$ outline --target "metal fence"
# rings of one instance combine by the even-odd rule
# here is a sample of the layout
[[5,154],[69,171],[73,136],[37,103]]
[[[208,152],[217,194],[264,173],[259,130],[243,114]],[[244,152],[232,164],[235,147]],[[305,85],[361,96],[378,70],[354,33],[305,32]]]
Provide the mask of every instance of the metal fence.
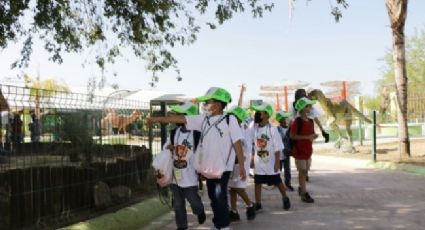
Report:
[[150,132],[146,124],[146,117],[150,114],[149,102],[126,100],[116,96],[101,97],[92,95],[12,86],[0,85],[0,229],[18,229],[32,226],[38,228],[52,228],[86,218],[99,210],[131,202],[140,195],[148,193],[154,184],[151,166],[152,154],[148,146],[159,148],[158,128],[154,128]]

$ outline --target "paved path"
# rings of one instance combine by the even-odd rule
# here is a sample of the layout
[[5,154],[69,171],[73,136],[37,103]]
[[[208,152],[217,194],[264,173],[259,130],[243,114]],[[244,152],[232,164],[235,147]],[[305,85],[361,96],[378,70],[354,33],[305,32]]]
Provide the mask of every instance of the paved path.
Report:
[[[398,171],[389,171],[366,168],[366,161],[318,156],[313,157],[313,168],[310,174],[312,183],[308,183],[308,189],[317,202],[313,204],[306,204],[301,202],[296,192],[289,193],[293,208],[289,211],[284,211],[281,207],[281,197],[276,189],[269,191],[263,190],[263,210],[257,213],[257,219],[248,222],[245,217],[243,208],[239,210],[242,220],[231,224],[231,229],[294,229],[298,230],[307,229],[401,229],[425,229],[425,177],[413,175]],[[211,221],[212,215],[206,192],[203,197],[204,203],[207,210],[207,222],[203,225],[198,225],[195,216],[189,214],[190,229],[209,229],[214,228]],[[168,224],[160,229],[176,229],[172,215],[168,215]],[[249,192],[253,200],[253,186],[250,178]],[[297,188],[297,176],[293,174],[293,185]],[[240,202],[239,207],[244,207]]]

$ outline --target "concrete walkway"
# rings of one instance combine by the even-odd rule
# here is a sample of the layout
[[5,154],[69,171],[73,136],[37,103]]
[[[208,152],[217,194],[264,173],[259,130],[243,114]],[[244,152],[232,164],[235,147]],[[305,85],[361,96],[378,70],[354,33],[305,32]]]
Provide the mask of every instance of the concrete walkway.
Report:
[[[239,210],[242,220],[231,224],[232,229],[324,229],[423,229],[425,225],[425,177],[409,174],[399,171],[376,170],[366,167],[368,161],[320,156],[313,156],[313,167],[310,173],[311,181],[308,185],[308,189],[317,202],[313,204],[306,204],[301,202],[296,192],[288,193],[292,203],[292,209],[288,211],[283,211],[281,199],[277,189],[270,190],[263,190],[263,210],[257,213],[257,219],[248,222],[245,217],[243,205],[239,201]],[[204,203],[207,210],[207,222],[201,226],[197,224],[195,216],[189,214],[190,229],[209,229],[214,228],[211,221],[212,215],[206,192],[203,197]],[[165,216],[158,222],[145,228],[154,229],[176,229],[172,213]],[[297,175],[293,167],[293,182],[295,189],[297,186]],[[249,194],[254,199],[252,179],[250,179]]]

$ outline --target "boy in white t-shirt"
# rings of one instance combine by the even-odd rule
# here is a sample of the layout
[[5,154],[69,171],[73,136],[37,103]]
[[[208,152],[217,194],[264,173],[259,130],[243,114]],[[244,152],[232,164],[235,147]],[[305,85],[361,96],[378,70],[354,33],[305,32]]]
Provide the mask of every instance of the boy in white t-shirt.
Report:
[[288,211],[290,207],[290,201],[286,194],[286,190],[285,186],[282,182],[280,175],[280,154],[284,147],[282,141],[281,137],[277,129],[277,127],[273,126],[268,122],[273,113],[273,108],[268,103],[262,103],[262,104],[250,106],[255,111],[254,121],[257,125],[251,133],[255,144],[254,153],[252,157],[252,160],[254,164],[254,175],[255,191],[256,209],[258,210],[262,209],[261,198],[262,184],[273,185],[277,187],[282,195],[283,209]]
[[[188,229],[186,206],[186,199],[191,206],[193,212],[198,218],[198,223],[201,224],[205,223],[206,217],[202,201],[198,193],[198,175],[194,167],[194,153],[197,147],[198,142],[195,138],[200,136],[195,134],[196,131],[188,130],[184,124],[177,124],[179,127],[171,131],[170,136],[164,146],[172,151],[173,155],[173,181],[170,186],[173,196],[173,206],[175,213],[175,219],[178,229]],[[196,115],[198,111],[197,106],[191,102],[187,102],[182,105],[170,106],[171,110],[182,115]]]
[[[236,221],[241,220],[237,210],[237,194],[242,198],[246,205],[246,215],[248,220],[254,220],[256,215],[255,208],[252,201],[250,200],[246,191],[247,185],[247,180],[242,181],[239,177],[239,162],[236,162],[233,170],[232,175],[229,181],[230,195],[230,203],[231,209],[229,215],[230,221]],[[250,163],[250,158],[252,151],[252,142],[250,134],[250,130],[247,123],[245,123],[249,116],[247,112],[242,108],[238,106],[235,106],[226,112],[229,114],[232,114],[236,116],[238,122],[241,126],[241,130],[244,137],[243,146],[245,165],[246,174],[249,175]]]
[[217,172],[205,171],[197,171],[207,178],[207,185],[208,195],[211,201],[211,206],[214,214],[213,221],[215,227],[219,229],[229,229],[229,207],[227,193],[228,182],[235,160],[235,152],[237,158],[240,163],[240,174],[241,180],[246,180],[246,171],[244,167],[243,151],[242,144],[243,136],[239,125],[236,118],[232,115],[228,116],[224,115],[224,109],[231,100],[231,96],[229,92],[222,88],[216,87],[211,87],[205,95],[195,99],[199,102],[204,102],[203,108],[204,113],[200,115],[184,116],[152,117],[148,119],[148,124],[157,123],[184,123],[188,129],[200,131],[201,136],[198,148],[196,154],[201,154],[197,156],[202,156],[215,159],[207,164],[211,166],[216,166],[218,162],[222,162],[225,167],[224,171],[218,179],[210,176]]

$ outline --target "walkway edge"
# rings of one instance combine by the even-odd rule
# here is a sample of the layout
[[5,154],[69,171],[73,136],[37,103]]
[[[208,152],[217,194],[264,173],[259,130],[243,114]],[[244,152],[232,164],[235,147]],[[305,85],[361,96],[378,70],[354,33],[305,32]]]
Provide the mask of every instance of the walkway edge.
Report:
[[99,217],[75,224],[60,229],[65,230],[114,230],[123,229],[127,230],[138,229],[149,224],[154,220],[170,211],[170,208],[166,205],[162,204],[158,198],[152,198],[137,204],[124,208],[113,213],[106,214]]
[[369,161],[367,165],[368,166],[379,169],[394,170],[398,170],[417,175],[425,176],[425,167],[421,166],[416,166],[416,165],[400,163],[384,162],[377,162]]

